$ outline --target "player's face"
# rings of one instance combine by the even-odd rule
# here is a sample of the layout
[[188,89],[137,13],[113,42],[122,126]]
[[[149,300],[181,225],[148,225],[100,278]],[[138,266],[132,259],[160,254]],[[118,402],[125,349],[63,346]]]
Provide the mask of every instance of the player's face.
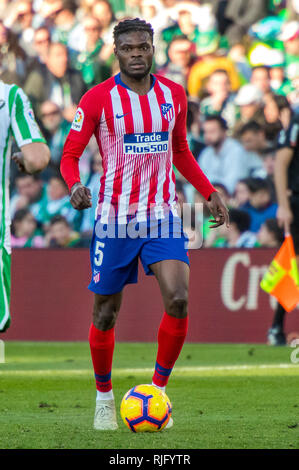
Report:
[[141,80],[147,75],[148,75],[151,69],[153,59],[154,49],[149,33],[144,31],[138,31],[134,32],[122,33],[119,37],[116,45],[114,51],[118,59],[121,72],[127,76],[136,80]]

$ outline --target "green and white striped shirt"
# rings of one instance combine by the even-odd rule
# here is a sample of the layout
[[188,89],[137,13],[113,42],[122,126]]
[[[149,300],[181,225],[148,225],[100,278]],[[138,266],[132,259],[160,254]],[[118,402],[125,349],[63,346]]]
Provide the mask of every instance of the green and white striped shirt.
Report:
[[5,248],[9,254],[11,252],[10,243],[10,225],[9,200],[9,178],[12,137],[13,135],[19,147],[35,142],[45,142],[45,141],[35,120],[30,101],[21,88],[15,85],[10,85],[3,83],[0,79],[0,206],[1,210],[0,231],[0,249]]

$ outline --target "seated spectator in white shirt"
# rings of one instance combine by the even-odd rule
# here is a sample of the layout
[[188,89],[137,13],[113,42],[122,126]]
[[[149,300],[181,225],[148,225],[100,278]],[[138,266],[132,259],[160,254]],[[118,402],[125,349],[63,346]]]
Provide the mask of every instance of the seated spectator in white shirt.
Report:
[[238,181],[251,176],[262,176],[261,172],[263,168],[261,160],[253,153],[249,154],[239,142],[234,139],[227,136],[227,125],[225,120],[219,116],[208,116],[203,125],[204,139],[207,146],[202,152],[199,159],[199,163],[202,169],[212,183],[217,182],[223,184],[232,195]]

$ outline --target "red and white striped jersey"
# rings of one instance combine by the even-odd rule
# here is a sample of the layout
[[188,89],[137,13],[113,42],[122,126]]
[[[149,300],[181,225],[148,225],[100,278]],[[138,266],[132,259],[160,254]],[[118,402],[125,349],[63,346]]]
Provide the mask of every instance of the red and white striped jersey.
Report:
[[178,148],[180,153],[185,150],[189,152],[186,136],[186,123],[187,101],[183,87],[163,77],[152,75],[153,81],[150,91],[145,95],[140,95],[128,88],[121,80],[119,74],[88,90],[81,100],[64,148],[64,154],[80,148],[80,152],[87,145],[92,134],[95,135],[102,158],[103,172],[100,183],[98,211],[100,211],[102,220],[106,217],[112,204],[119,218],[126,220],[128,214],[135,214],[140,222],[146,218],[149,209],[154,207],[156,218],[162,218],[165,206],[174,207],[176,199],[175,186],[175,178],[173,170],[173,154]]

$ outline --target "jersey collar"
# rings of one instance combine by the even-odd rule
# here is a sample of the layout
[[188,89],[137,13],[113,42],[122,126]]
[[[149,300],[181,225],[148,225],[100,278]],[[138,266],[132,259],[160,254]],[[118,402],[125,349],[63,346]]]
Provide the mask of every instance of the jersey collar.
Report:
[[[129,87],[122,81],[120,77],[120,73],[119,73],[114,77],[115,79],[115,83],[118,85],[120,85],[129,90],[134,91]],[[156,81],[156,77],[152,74],[150,74],[152,78],[152,83],[151,87],[149,91],[151,91],[154,86]]]

